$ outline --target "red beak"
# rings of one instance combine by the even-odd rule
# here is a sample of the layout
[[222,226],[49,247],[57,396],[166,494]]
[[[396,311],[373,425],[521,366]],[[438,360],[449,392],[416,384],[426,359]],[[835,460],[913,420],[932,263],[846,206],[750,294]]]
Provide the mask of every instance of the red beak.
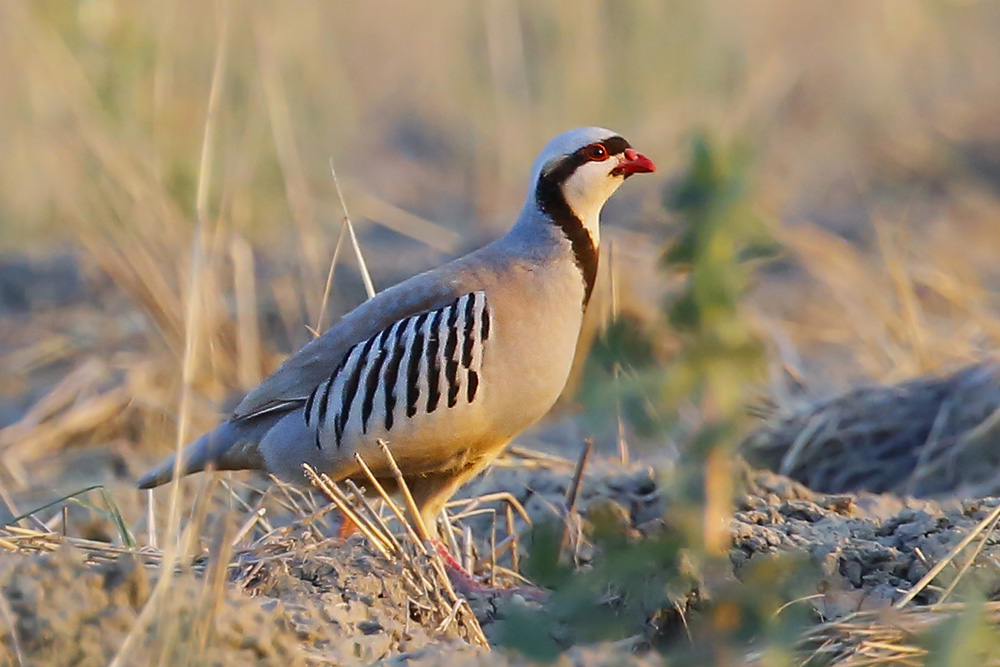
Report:
[[624,159],[611,172],[612,175],[620,175],[626,177],[638,173],[651,173],[656,171],[655,165],[650,159],[630,148],[624,151]]

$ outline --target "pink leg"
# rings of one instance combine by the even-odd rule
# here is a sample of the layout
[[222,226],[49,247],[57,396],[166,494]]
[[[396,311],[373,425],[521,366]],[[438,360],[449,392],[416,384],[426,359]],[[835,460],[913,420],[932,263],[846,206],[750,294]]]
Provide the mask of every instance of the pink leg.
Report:
[[445,545],[438,540],[432,540],[433,545],[443,560],[452,584],[458,593],[466,597],[470,595],[501,596],[507,596],[517,594],[529,600],[542,602],[548,598],[548,592],[539,588],[520,586],[505,588],[491,587],[478,580],[461,565],[450,553]]

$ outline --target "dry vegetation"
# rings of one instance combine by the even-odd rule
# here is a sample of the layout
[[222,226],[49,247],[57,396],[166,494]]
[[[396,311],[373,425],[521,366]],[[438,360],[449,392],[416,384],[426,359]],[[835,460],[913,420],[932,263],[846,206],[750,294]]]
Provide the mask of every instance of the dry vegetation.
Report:
[[[745,144],[753,154],[749,202],[784,250],[780,259],[758,272],[748,306],[767,342],[770,381],[757,392],[774,418],[750,440],[760,460],[822,492],[878,491],[934,497],[925,541],[856,587],[869,602],[884,583],[888,605],[910,606],[892,615],[859,606],[813,615],[794,637],[755,652],[746,641],[714,661],[766,664],[918,664],[936,655],[978,664],[999,654],[995,602],[976,603],[994,593],[993,514],[945,503],[996,493],[997,369],[989,362],[1000,341],[995,255],[1000,244],[999,8],[987,3],[755,2],[365,3],[31,2],[0,3],[0,247],[0,497],[9,522],[0,535],[0,641],[13,664],[202,664],[369,662],[405,653],[430,665],[454,648],[454,659],[479,660],[475,643],[497,644],[535,609],[531,600],[462,602],[389,501],[365,513],[369,537],[335,549],[325,495],[240,477],[198,477],[147,497],[129,487],[137,472],[215,421],[227,403],[363,296],[501,232],[520,207],[526,168],[542,141],[564,128],[596,122],[621,130],[673,179],[687,161],[686,138],[695,128],[724,144]],[[623,457],[663,463],[684,445],[661,431],[646,445],[623,424],[599,439],[581,485],[574,475],[585,430],[569,395],[553,420],[452,507],[454,550],[504,584],[523,584],[527,520],[560,518],[564,563],[590,567],[604,545],[583,520],[609,503],[630,540],[664,532],[662,480]],[[592,328],[613,312],[627,312],[644,324],[656,354],[668,355],[682,345],[663,323],[662,298],[678,286],[656,266],[677,222],[661,205],[662,179],[628,186],[607,208],[602,284]],[[844,539],[877,541],[860,560],[865,569],[889,546],[864,531],[876,523],[895,536],[912,506],[867,515],[799,488],[752,483],[738,502],[732,558],[804,547],[790,535],[844,519]],[[576,647],[575,662],[616,664],[669,633],[649,624],[592,655]],[[723,613],[738,595],[703,572],[704,591],[721,591],[704,624],[765,637],[747,620],[767,615],[740,607],[742,624]],[[673,603],[696,640],[702,602],[672,588]],[[949,597],[964,578],[982,584],[959,602]],[[63,645],[48,640],[59,628],[79,634]],[[680,411],[688,427],[704,418],[693,408]],[[948,583],[924,577],[938,565]]]

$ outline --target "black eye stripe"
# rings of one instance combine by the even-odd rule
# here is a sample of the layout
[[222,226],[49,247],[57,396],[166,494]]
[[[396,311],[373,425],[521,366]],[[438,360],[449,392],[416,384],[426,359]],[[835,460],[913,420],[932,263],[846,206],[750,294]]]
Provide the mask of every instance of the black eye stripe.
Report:
[[608,156],[612,156],[621,154],[631,147],[628,141],[618,135],[605,140],[581,148],[569,158],[579,158],[581,163],[585,162],[591,158],[590,155],[596,147],[602,147]]
[[[549,180],[556,185],[560,185],[572,175],[578,167],[591,161],[587,153],[594,144],[589,144],[562,158],[547,171],[543,171],[541,177]],[[603,145],[609,156],[619,155],[631,147],[630,143],[621,136],[614,136],[596,143]]]
[[616,155],[624,153],[624,151],[631,147],[628,141],[620,136],[614,136],[602,142],[609,155]]

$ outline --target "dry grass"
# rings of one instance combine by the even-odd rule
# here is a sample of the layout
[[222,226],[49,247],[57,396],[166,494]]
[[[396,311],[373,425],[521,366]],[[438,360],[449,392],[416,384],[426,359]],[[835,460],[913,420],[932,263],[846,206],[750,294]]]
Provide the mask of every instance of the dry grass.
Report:
[[[24,528],[12,523],[0,528],[0,548],[22,555],[55,552],[65,544],[82,551],[88,564],[111,563],[123,556],[134,556],[158,578],[158,586],[170,587],[171,577],[162,576],[165,569],[173,572],[192,571],[205,577],[205,605],[213,606],[212,598],[221,595],[221,584],[246,587],[252,579],[259,588],[261,565],[278,564],[337,545],[338,539],[325,536],[320,524],[331,510],[338,510],[350,517],[372,548],[372,555],[400,568],[399,576],[407,582],[417,603],[437,613],[436,632],[446,632],[451,623],[466,627],[464,633],[483,648],[489,645],[466,599],[455,592],[440,553],[431,545],[409,493],[404,510],[385,492],[374,477],[369,478],[383,504],[377,511],[357,486],[350,483],[342,487],[309,468],[306,475],[330,504],[318,506],[317,499],[273,478],[276,491],[284,496],[292,519],[275,528],[265,518],[264,499],[244,511],[239,528],[223,530],[224,543],[202,547],[209,505],[207,492],[200,495],[193,514],[180,539],[185,548],[172,554],[148,545],[142,548],[126,547],[66,535],[38,520],[39,528]],[[169,602],[157,597],[154,590],[129,637],[139,638],[154,621],[161,632],[170,623],[156,617],[157,606],[171,607]],[[119,659],[129,663],[130,644],[128,639],[119,652]],[[483,558],[487,562],[497,564],[503,547]],[[477,498],[467,502],[491,502],[498,498]],[[462,549],[474,554],[475,546],[468,542]],[[448,526],[459,525],[456,519],[446,519]],[[505,539],[516,539],[516,532]]]
[[[924,607],[904,611],[859,613],[837,621],[817,626],[806,632],[796,645],[807,665],[835,665],[839,667],[864,667],[878,665],[894,665],[917,666],[924,665],[936,649],[927,642],[936,629],[952,626],[956,619],[962,619],[971,626],[1000,627],[1000,603],[954,604],[930,608]],[[988,645],[978,647],[974,655],[978,665],[1000,665],[1000,654]]]
[[834,399],[800,406],[790,414],[777,414],[744,443],[744,451],[751,463],[783,473],[820,492],[839,493],[861,491],[886,492],[906,496],[975,498],[996,495],[1000,488],[997,466],[998,421],[1000,417],[1000,380],[996,363],[978,364],[941,377],[927,376],[898,384],[878,385],[856,389]]
[[[442,619],[438,628],[443,630],[452,622],[464,623],[470,626],[475,641],[484,647],[490,646],[467,601],[455,593],[440,552],[430,544],[429,536],[402,475],[397,475],[397,482],[402,492],[412,523],[382,487],[359,456],[359,460],[373,487],[405,530],[404,534],[408,539],[401,541],[393,537],[383,518],[364,502],[360,493],[356,495],[359,505],[357,510],[353,509],[346,493],[325,475],[319,475],[311,469],[307,469],[308,476],[387,560],[403,562],[411,582],[424,600],[428,600],[437,607]],[[399,470],[387,446],[383,445],[382,451],[394,472]]]
[[[220,404],[259,381],[281,358],[365,294],[505,227],[520,204],[526,167],[542,140],[568,126],[597,122],[621,129],[670,174],[683,136],[699,125],[724,138],[750,138],[759,150],[754,205],[762,215],[790,223],[777,231],[795,266],[790,276],[766,276],[754,298],[775,349],[773,394],[787,419],[769,434],[775,465],[822,488],[867,471],[880,476],[869,484],[896,491],[936,493],[935,483],[989,455],[998,399],[993,366],[817,402],[860,379],[894,381],[979,361],[1000,343],[994,295],[1000,202],[989,156],[998,141],[996,9],[981,3],[932,6],[846,2],[822,9],[787,0],[735,7],[730,3],[566,2],[545,6],[503,0],[480,5],[302,5],[293,9],[163,1],[144,6],[99,0],[72,7],[15,0],[0,5],[0,98],[0,149],[0,245],[38,248],[69,239],[129,303],[110,302],[99,336],[77,336],[68,322],[28,323],[30,341],[2,359],[11,384],[27,385],[53,362],[77,363],[59,380],[43,379],[45,397],[0,434],[0,496],[14,515],[48,500],[78,451],[115,452],[130,473],[217,420]],[[148,512],[123,485],[112,490],[149,568],[192,566],[206,574],[206,615],[218,599],[219,575],[239,561],[281,557],[281,549],[318,548],[323,540],[294,545],[246,489],[218,489],[209,478],[173,486],[169,501],[151,497]],[[656,183],[649,182],[609,208],[616,248],[613,306],[656,319],[664,287],[653,271],[665,219]],[[318,479],[321,489],[355,511],[380,557],[402,562],[445,621],[475,625],[403,511],[387,499],[391,520],[376,512],[350,488],[338,489]],[[806,639],[849,659],[920,659],[893,626],[868,628],[861,617],[815,629]],[[58,508],[3,530],[3,547],[29,553],[71,542],[95,561],[116,557],[124,547],[58,534]],[[506,531],[477,562],[495,572],[519,570],[515,507],[509,504],[500,521]],[[281,485],[269,500],[293,516],[289,527],[319,521],[326,509]],[[572,458],[514,450],[500,465],[573,467]],[[205,561],[204,526],[226,515],[237,507],[227,536]],[[369,244],[387,229],[407,239],[412,257]],[[906,610],[897,618],[916,627],[939,621],[944,610]],[[965,492],[993,492],[997,480],[986,470]],[[474,542],[456,525],[446,533],[459,553]],[[359,270],[338,267],[348,238]],[[478,512],[483,498],[452,505],[459,515]],[[333,156],[340,172],[331,183],[326,167]],[[637,456],[619,435],[620,457]],[[136,633],[158,613],[155,599]],[[877,453],[886,464],[876,470],[868,462]],[[811,409],[799,413],[804,387]]]

